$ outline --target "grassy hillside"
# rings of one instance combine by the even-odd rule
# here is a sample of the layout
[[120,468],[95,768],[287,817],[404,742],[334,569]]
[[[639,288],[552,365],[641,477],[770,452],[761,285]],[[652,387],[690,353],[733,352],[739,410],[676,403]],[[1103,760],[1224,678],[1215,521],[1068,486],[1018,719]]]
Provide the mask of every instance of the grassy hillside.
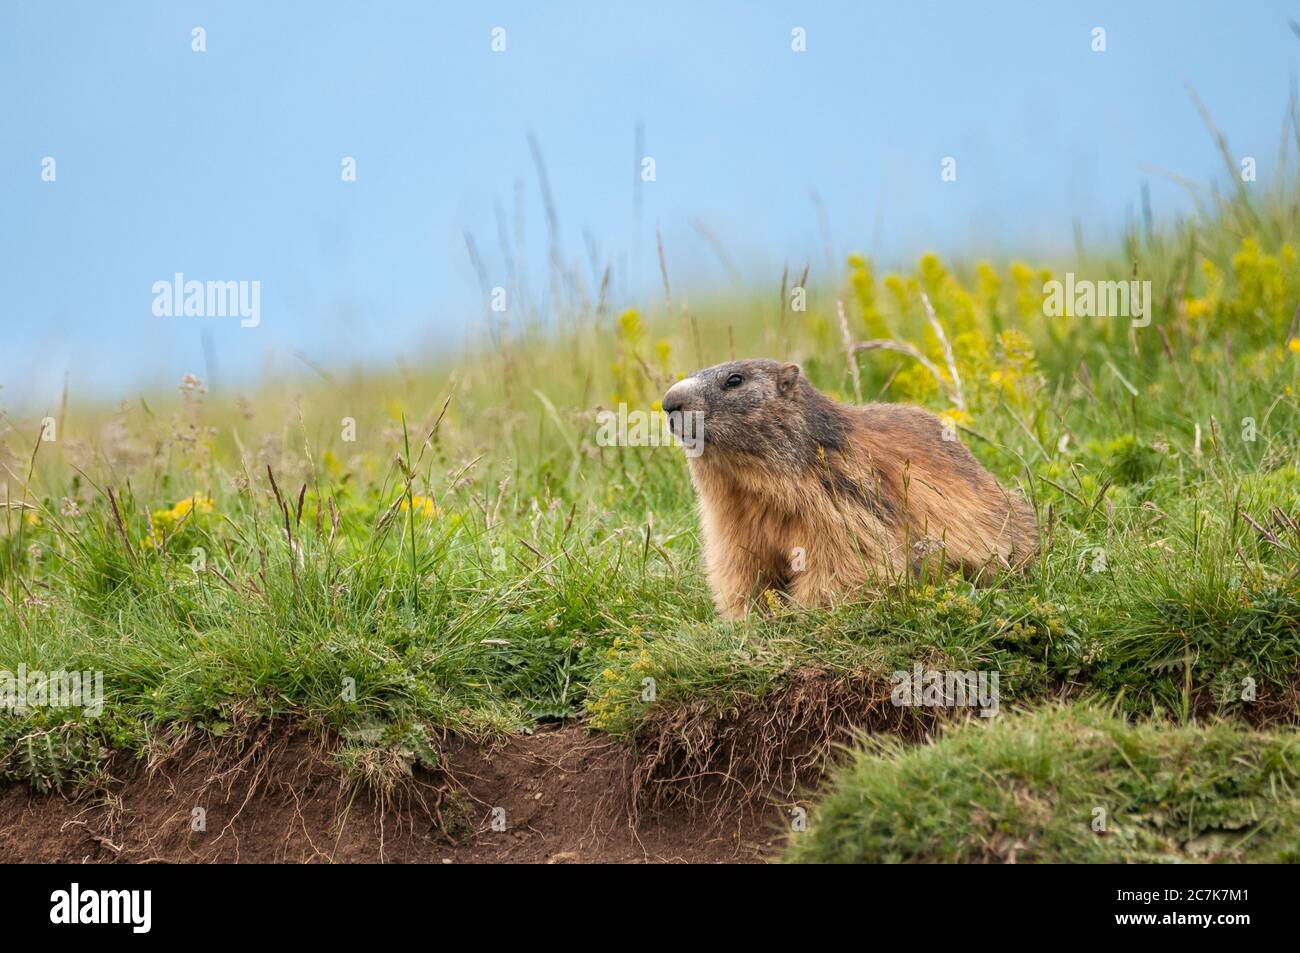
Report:
[[[487,739],[549,719],[577,719],[650,752],[639,781],[664,792],[683,763],[707,772],[738,751],[753,759],[754,794],[792,795],[821,763],[780,747],[795,729],[819,753],[857,726],[917,739],[947,717],[888,705],[889,675],[912,666],[999,672],[1004,705],[1039,706],[1063,697],[1157,720],[1140,728],[1056,712],[965,727],[950,739],[914,752],[876,741],[839,776],[812,834],[792,848],[797,859],[987,857],[985,829],[934,829],[913,809],[916,830],[876,831],[860,806],[911,803],[919,771],[952,771],[955,783],[931,798],[1001,798],[1020,777],[1014,758],[985,779],[976,766],[1012,754],[1025,731],[1061,758],[1061,790],[1077,806],[1094,792],[1074,780],[1093,771],[1126,811],[1183,811],[1185,803],[1148,789],[1138,765],[1222,741],[1210,756],[1231,775],[1236,751],[1276,754],[1278,779],[1295,776],[1287,734],[1300,712],[1300,357],[1296,182],[1204,191],[1187,221],[1136,226],[1113,251],[1080,250],[1076,261],[943,262],[931,255],[895,274],[852,255],[841,274],[808,277],[801,265],[752,295],[685,304],[669,295],[621,311],[607,304],[604,285],[561,271],[552,276],[568,307],[520,301],[509,322],[494,313],[465,357],[387,374],[342,374],[215,396],[189,377],[175,394],[130,398],[114,409],[80,405],[74,391],[61,407],[0,417],[0,671],[103,671],[106,706],[95,718],[76,708],[0,712],[0,774],[45,788],[96,781],[110,749],[144,752],[160,738],[195,731],[234,735],[270,717],[287,718],[338,736],[340,766],[366,784],[395,785],[414,762],[435,763],[444,733]],[[837,399],[918,402],[948,417],[983,464],[1034,502],[1045,547],[1028,574],[979,591],[959,580],[929,577],[830,611],[797,610],[772,597],[768,613],[740,625],[717,621],[702,574],[690,485],[679,449],[602,447],[595,441],[599,408],[657,409],[657,396],[684,373],[735,356],[788,357]],[[1151,321],[1045,314],[1043,284],[1068,272],[1090,280],[1151,280]],[[1110,859],[1164,851],[1163,841],[1079,837],[1051,801],[1005,836],[1033,841],[1041,859]],[[1275,786],[1267,798],[1245,792],[1251,810],[1295,824],[1289,789]],[[1133,767],[1076,742],[1078,734],[1112,737]],[[1230,727],[1189,728],[1215,715]]]
[[1069,863],[1300,861],[1300,809],[1296,797],[1300,774],[1300,740],[1294,732],[1250,732],[1223,722],[1208,726],[1130,725],[1096,710],[1051,708],[1010,716],[986,726],[960,728],[935,744],[909,748],[885,737],[871,738],[836,775],[807,832],[793,835],[787,858],[797,862],[1044,862]]

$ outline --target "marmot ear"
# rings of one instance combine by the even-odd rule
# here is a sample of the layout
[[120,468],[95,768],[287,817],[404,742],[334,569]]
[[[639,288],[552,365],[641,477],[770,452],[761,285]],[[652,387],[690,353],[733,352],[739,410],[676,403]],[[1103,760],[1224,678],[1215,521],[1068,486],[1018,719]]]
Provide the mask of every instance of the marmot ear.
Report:
[[800,377],[801,369],[799,365],[795,363],[788,363],[781,366],[778,372],[777,378],[779,391],[782,393],[786,393],[796,384]]

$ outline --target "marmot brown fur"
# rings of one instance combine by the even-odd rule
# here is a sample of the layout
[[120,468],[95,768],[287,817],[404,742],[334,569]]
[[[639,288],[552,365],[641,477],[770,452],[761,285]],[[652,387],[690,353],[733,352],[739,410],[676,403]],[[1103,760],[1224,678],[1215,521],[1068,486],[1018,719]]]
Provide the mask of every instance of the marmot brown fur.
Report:
[[747,359],[700,370],[669,388],[661,402],[675,433],[692,438],[691,421],[700,421],[703,441],[688,457],[700,511],[707,573],[718,610],[727,618],[741,618],[766,588],[782,592],[801,605],[828,605],[873,584],[887,583],[924,565],[939,566],[982,581],[1001,568],[1020,568],[1037,552],[1035,513],[1018,492],[1005,491],[935,415],[915,406],[876,403],[858,407],[837,403],[811,386],[796,364]]

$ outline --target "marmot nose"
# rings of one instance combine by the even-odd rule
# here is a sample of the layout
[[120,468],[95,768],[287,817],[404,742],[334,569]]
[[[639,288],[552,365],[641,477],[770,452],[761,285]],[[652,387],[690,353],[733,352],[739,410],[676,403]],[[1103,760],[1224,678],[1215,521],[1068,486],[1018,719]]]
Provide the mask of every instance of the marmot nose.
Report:
[[688,377],[670,387],[663,397],[661,403],[662,410],[669,414],[682,410],[685,406],[687,401],[698,382],[693,378]]

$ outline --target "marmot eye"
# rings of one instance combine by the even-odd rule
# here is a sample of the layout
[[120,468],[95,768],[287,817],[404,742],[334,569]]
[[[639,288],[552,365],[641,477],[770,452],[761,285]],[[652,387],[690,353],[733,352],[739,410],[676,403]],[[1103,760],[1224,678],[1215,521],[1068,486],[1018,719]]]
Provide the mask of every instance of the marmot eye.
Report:
[[728,377],[723,387],[729,389],[739,386],[743,383],[743,379],[741,375],[737,374],[733,374]]

